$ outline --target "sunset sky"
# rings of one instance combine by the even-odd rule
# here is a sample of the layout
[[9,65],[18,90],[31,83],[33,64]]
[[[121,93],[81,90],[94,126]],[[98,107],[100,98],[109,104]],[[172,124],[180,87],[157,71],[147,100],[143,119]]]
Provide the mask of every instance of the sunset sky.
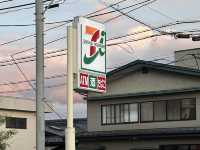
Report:
[[[175,50],[194,48],[198,48],[200,46],[200,42],[194,42],[190,39],[175,39],[173,36],[165,35],[135,42],[107,47],[107,65],[108,71],[115,68],[137,59],[152,60],[161,58],[165,58],[165,60],[159,62],[167,63],[173,60]],[[200,0],[156,0],[153,3],[127,14],[136,18],[153,27],[156,27],[170,23],[174,23],[178,21],[185,21],[200,20],[199,8],[200,4]],[[23,77],[15,65],[10,65],[4,66],[1,61],[10,60],[11,55],[21,51],[33,48],[33,49],[14,56],[16,58],[27,56],[34,55],[35,41],[34,36],[15,42],[7,43],[8,42],[35,33],[35,26],[5,27],[0,26],[0,73],[1,83],[6,83],[10,82],[23,81]],[[64,3],[60,4],[60,7],[48,10],[45,14],[45,22],[56,22],[73,19],[76,16],[84,16],[87,14],[103,8],[121,0],[65,0]],[[34,24],[35,19],[34,12],[34,8],[28,8],[34,6],[34,5],[23,7],[28,9],[26,9],[15,11],[5,10],[1,10],[2,8],[34,2],[30,0],[15,0],[5,3],[0,3],[0,18],[1,18],[0,25],[19,25]],[[122,16],[109,22],[105,23],[108,39],[129,33],[130,34],[150,28],[139,23],[125,16]],[[52,102],[57,111],[64,119],[66,110],[66,86],[60,86],[59,87],[49,88],[45,90],[46,99]],[[45,46],[45,52],[49,52],[66,48],[67,46],[65,37],[67,24],[65,25],[50,31],[44,33],[45,43],[59,39],[58,41]],[[55,57],[49,59],[45,61],[45,76],[47,77],[57,75],[62,75],[66,74],[66,55]],[[7,91],[12,91],[31,88],[28,83],[20,83],[22,84],[0,85],[0,95],[9,96],[30,98],[34,99],[34,90],[10,93]],[[75,117],[86,117],[86,103],[78,93],[74,93],[74,111]],[[192,24],[185,24],[168,27],[162,29],[163,31],[172,32],[178,31],[185,32],[189,30],[200,30],[200,23],[194,23]],[[35,61],[20,64],[21,67],[29,80],[35,79]],[[134,39],[138,39],[158,33],[157,31],[150,31],[140,34],[139,34],[118,40],[110,41],[107,44]],[[64,75],[63,77],[45,80],[45,86],[60,85],[66,82]],[[107,20],[121,14],[116,12],[114,13],[92,18],[93,19],[103,23]],[[128,0],[114,7],[118,9],[141,2],[146,0]],[[63,24],[61,23],[45,25],[45,30]],[[48,119],[53,119],[58,117],[54,114],[48,115]],[[114,9],[110,8],[98,13],[103,13]],[[133,8],[124,10],[125,13]],[[35,86],[34,82],[31,83]]]

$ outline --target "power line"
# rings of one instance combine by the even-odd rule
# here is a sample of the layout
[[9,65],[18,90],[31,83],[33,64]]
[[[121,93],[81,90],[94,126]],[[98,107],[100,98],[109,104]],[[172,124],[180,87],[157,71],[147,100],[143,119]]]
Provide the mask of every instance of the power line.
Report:
[[[109,6],[102,9],[98,10],[94,12],[89,13],[86,15],[84,16],[87,17],[95,17],[93,16],[89,16],[94,14],[100,12],[107,9],[112,6],[114,6],[123,2],[127,1],[128,0],[123,0],[121,1],[120,1]],[[0,25],[0,27],[22,27],[29,26],[33,26],[36,24],[26,24],[18,25],[12,24],[14,25]],[[20,11],[21,10],[34,8],[34,6],[31,7],[23,8],[15,10],[11,10],[6,12],[0,12],[0,14],[7,14],[5,13]],[[65,21],[58,21],[60,22],[46,23],[44,24],[51,24],[58,23],[67,22]],[[99,14],[96,16],[100,16],[105,14]],[[113,13],[114,11],[110,12],[107,13]]]
[[[134,11],[139,9],[150,4],[155,2],[157,0],[150,1],[152,0],[147,0],[142,2],[126,7],[127,8],[133,7],[139,5],[140,5],[142,6],[137,7],[132,9],[125,13],[127,14]],[[103,22],[106,23],[107,23],[116,19],[124,15],[121,15],[123,14],[119,15],[118,15]],[[119,9],[120,11],[123,9]],[[142,5],[140,4],[144,4]]]
[[[128,15],[128,13],[124,13],[124,12],[114,7],[112,7],[113,9],[119,12],[123,15],[129,18],[130,19],[135,21],[141,24],[150,28],[151,29],[156,28],[150,25],[135,17]],[[156,31],[161,32],[159,29],[155,29]],[[152,0],[155,1],[157,0]]]
[[[44,53],[45,56],[50,54],[54,54],[59,52],[63,52],[67,50],[65,49],[60,49],[56,50],[47,52]],[[35,58],[37,56],[35,55],[31,55],[29,56],[23,57],[15,58],[15,61],[24,60],[32,58]],[[0,65],[2,63],[8,63],[13,61],[9,59],[8,60],[0,61]]]
[[[157,34],[144,37],[137,39],[132,39],[128,41],[117,42],[109,44],[106,45],[108,46],[112,46],[116,45],[125,44],[133,42],[135,42],[146,39],[155,37],[164,35],[168,35],[166,33],[164,34]],[[30,59],[35,57],[35,55],[31,55],[31,56],[22,57],[18,58],[16,58],[16,61],[20,61],[17,63],[23,63],[33,61],[36,59]],[[12,61],[10,60],[3,60],[5,61],[0,61],[1,64],[2,64],[2,62],[3,64],[4,65],[2,65],[0,65],[1,66],[4,66],[11,65],[13,64],[9,64]],[[50,52],[45,53],[45,55],[52,54],[60,52],[64,52],[65,50],[66,49],[62,49],[58,50]],[[47,45],[63,39],[65,39],[65,37],[60,37],[62,38],[59,38],[55,40],[45,43],[45,45]],[[56,55],[47,57],[45,58],[50,58],[58,56],[62,56],[66,54],[58,54],[60,55]],[[24,50],[24,52],[30,50],[34,49],[35,48],[31,48]],[[173,35],[173,33],[169,34],[172,35]],[[5,64],[4,63],[8,63],[7,64]]]
[[[1,46],[7,45],[15,42],[23,40],[28,38],[33,37],[36,35],[34,34],[29,34],[31,35],[27,35],[17,39],[2,43],[0,45]],[[69,22],[65,22],[67,23],[64,23],[60,25],[55,26],[44,31],[45,32],[55,29],[59,28],[63,26]],[[22,52],[18,52],[13,54],[14,55],[18,55],[16,54],[20,53]],[[68,21],[71,22],[71,20]]]
[[[66,55],[66,53],[60,53],[62,54],[58,54],[50,56],[46,56],[45,59],[50,59],[51,58],[58,57]],[[35,61],[35,58],[27,60],[16,62],[18,63],[21,64],[19,63],[24,63],[31,62]],[[14,64],[12,63],[9,63],[5,64],[1,64],[0,67],[10,66]]]
[[[0,86],[5,86],[12,85],[23,84],[29,82],[33,82],[37,81],[34,79],[30,79],[32,80],[24,80],[13,82],[0,83]],[[43,79],[48,80],[54,79],[61,78],[68,76],[65,74],[55,74],[57,75],[48,76]]]
[[36,6],[30,6],[32,7],[21,8],[13,10],[3,11],[5,12],[0,12],[0,14],[5,14],[9,13],[16,12],[23,10],[31,9],[35,7]]
[[[25,80],[14,82],[12,82],[0,83],[0,86],[3,86],[14,85],[27,83],[28,81],[31,82],[35,82],[36,80],[35,79],[31,79],[31,80]],[[53,79],[62,78],[68,76],[65,74],[56,74],[58,75],[47,76],[49,77],[44,77],[45,80],[49,80]]]
[[177,20],[176,19],[170,16],[165,14],[159,10],[156,9],[149,6],[148,7],[149,9],[154,12],[161,15],[162,16],[163,16],[173,21]]
[[27,83],[28,83],[30,87],[32,87],[35,91],[35,87],[31,84],[31,81],[30,83],[28,77],[26,75],[23,71],[21,67],[19,65],[15,60],[14,56],[11,55],[11,57],[14,63],[21,74],[26,81],[28,81]]
[[168,34],[156,34],[152,35],[144,37],[137,39],[132,39],[127,41],[117,42],[109,44],[106,45],[108,46],[112,46],[117,45],[130,43],[139,41],[151,38],[161,36],[166,35]]
[[[18,5],[13,6],[2,8],[0,8],[0,11],[5,10],[13,9],[27,6],[34,5],[35,5],[35,2],[31,2],[33,3],[29,3]],[[46,0],[44,1],[42,2],[44,3],[49,1],[51,0]]]
[[5,1],[0,1],[0,4],[10,2],[14,0],[3,0]]
[[[66,38],[67,37],[63,36],[59,38],[48,42],[44,43],[44,46],[46,46],[53,43],[57,42]],[[33,47],[31,48],[29,48],[15,53],[12,55],[17,55],[21,53],[22,53],[36,49]]]
[[132,33],[119,36],[113,37],[109,39],[108,40],[108,41],[115,40],[122,38],[124,38],[135,35],[147,32],[157,30],[155,29],[160,29],[173,26],[177,25],[186,24],[196,23],[200,23],[200,20],[193,20],[189,21],[178,21],[166,24],[156,27],[152,29],[147,29],[140,31],[139,31]]
[[106,7],[93,12],[89,13],[86,15],[84,16],[88,17],[92,17],[89,15],[94,15],[94,14],[105,10],[113,6],[117,5],[126,1],[128,0],[122,0],[118,2],[117,2]]
[[[0,91],[0,94],[7,94],[12,93],[23,92],[27,92],[33,90],[32,88],[26,88],[26,89],[12,90],[4,91]],[[66,85],[66,83],[62,83],[60,84],[56,84],[48,86],[45,86],[45,89],[49,89],[54,88],[61,87]]]
[[[31,88],[32,88],[35,93],[36,91],[36,89],[35,88],[29,80],[27,76],[26,75],[23,70],[17,62],[15,61],[14,56],[11,55],[12,61],[13,59],[14,64],[16,64],[17,68],[20,72],[25,80],[26,82],[27,80],[27,82]],[[43,102],[47,104],[47,105],[58,117],[62,119],[63,118],[59,115],[60,114],[56,112],[53,106],[50,105],[47,101],[43,100]]]

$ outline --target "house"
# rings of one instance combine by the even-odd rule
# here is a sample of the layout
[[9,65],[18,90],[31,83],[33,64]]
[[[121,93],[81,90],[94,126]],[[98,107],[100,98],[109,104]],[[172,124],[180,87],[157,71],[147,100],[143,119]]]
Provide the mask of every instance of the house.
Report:
[[[83,131],[76,134],[76,149],[79,150],[200,150],[200,70],[197,68],[198,62],[194,61],[190,61],[190,66],[194,67],[189,69],[189,66],[184,67],[184,63],[189,59],[182,59],[181,63],[178,65],[179,60],[175,61],[176,65],[177,66],[158,63],[149,61],[137,60],[114,70],[107,74],[107,92],[102,94],[93,92],[89,92],[87,98],[87,131]],[[184,51],[180,52],[176,52],[175,54],[177,58],[188,56],[188,51]],[[199,51],[199,49],[189,50],[190,52]]]
[[[79,141],[79,148],[83,150],[93,150],[97,149],[112,150],[194,150],[200,150],[200,70],[186,67],[183,66],[184,62],[189,60],[186,60],[182,60],[182,64],[178,66],[169,65],[147,61],[137,60],[112,71],[107,74],[107,92],[103,94],[94,93],[90,92],[87,99],[88,132],[80,133],[77,137]],[[185,55],[180,52],[176,52],[176,56]],[[199,51],[199,49],[189,50],[194,52]],[[188,53],[188,51],[182,51],[182,53]]]
[[[9,150],[35,150],[36,148],[36,116],[35,101],[29,99],[15,98],[11,97],[1,96],[0,99],[0,116],[6,119],[5,120],[0,126],[0,131],[4,130],[12,130],[16,131],[16,133],[13,137],[8,140],[8,144],[11,146],[6,149]],[[48,110],[46,110],[46,112],[51,112]]]
[[[46,120],[45,137],[46,137],[45,140],[46,150],[65,150],[65,132],[64,133],[67,123],[66,119],[60,119],[58,120]],[[75,118],[74,121],[74,126],[76,130],[76,134],[80,133],[81,132],[87,132],[87,119],[85,118]]]

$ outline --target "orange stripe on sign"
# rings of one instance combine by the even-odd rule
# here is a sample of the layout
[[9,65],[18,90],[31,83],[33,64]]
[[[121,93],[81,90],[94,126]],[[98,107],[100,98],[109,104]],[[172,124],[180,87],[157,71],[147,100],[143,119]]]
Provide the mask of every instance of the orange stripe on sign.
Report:
[[94,35],[93,34],[98,30],[96,28],[88,26],[86,26],[86,34]]

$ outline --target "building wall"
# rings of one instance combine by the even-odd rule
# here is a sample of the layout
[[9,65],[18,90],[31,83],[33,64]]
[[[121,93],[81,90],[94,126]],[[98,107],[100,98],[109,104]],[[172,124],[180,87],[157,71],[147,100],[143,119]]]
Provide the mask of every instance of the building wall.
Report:
[[[99,97],[107,95],[114,95],[130,93],[135,93],[155,91],[168,90],[181,89],[185,89],[195,87],[200,87],[200,77],[193,77],[180,74],[149,69],[148,73],[144,74],[141,70],[129,74],[120,78],[111,81],[107,83],[108,88],[105,94],[90,93],[89,96],[99,96]],[[197,121],[177,121],[150,123],[137,123],[122,125],[101,125],[101,105],[105,104],[126,103],[130,103],[147,101],[162,100],[168,100],[188,98],[196,98],[197,110],[200,110],[200,96],[197,92],[192,94],[183,94],[167,96],[148,97],[144,98],[143,97],[139,98],[120,99],[106,100],[97,100],[99,101],[91,100],[87,101],[88,130],[91,131],[115,130],[141,129],[162,128],[185,127],[200,126],[200,111],[197,111],[197,115]]]
[[[108,100],[88,101],[87,105],[88,110],[87,115],[88,113],[88,130],[91,131],[101,131],[120,130],[140,129],[146,129],[165,128],[185,127],[199,127],[200,125],[200,111],[197,110],[200,110],[200,93],[194,93],[192,94],[183,94],[163,96],[157,96],[145,98],[146,97],[140,98],[120,99]],[[101,122],[101,105],[109,104],[126,103],[135,103],[148,101],[169,100],[179,99],[183,99],[186,98],[196,98],[196,120],[188,121],[173,121],[146,123],[134,123],[128,124],[108,125],[102,125]]]
[[171,72],[154,70],[149,69],[149,72],[145,74],[140,70],[124,75],[124,76],[114,80],[108,81],[107,86],[107,92],[103,94],[92,93],[89,93],[89,96],[97,96],[112,95],[116,94],[135,93],[144,92],[155,91],[166,90],[179,89],[195,87],[199,87],[200,83],[200,78],[198,77],[194,77],[172,73]]
[[[4,110],[0,110],[0,116],[11,117],[27,118],[27,129],[15,129],[15,130],[17,133],[9,141],[10,147],[6,149],[9,150],[36,150],[36,117],[35,112],[20,111]],[[6,130],[5,123],[0,126],[0,130]]]

